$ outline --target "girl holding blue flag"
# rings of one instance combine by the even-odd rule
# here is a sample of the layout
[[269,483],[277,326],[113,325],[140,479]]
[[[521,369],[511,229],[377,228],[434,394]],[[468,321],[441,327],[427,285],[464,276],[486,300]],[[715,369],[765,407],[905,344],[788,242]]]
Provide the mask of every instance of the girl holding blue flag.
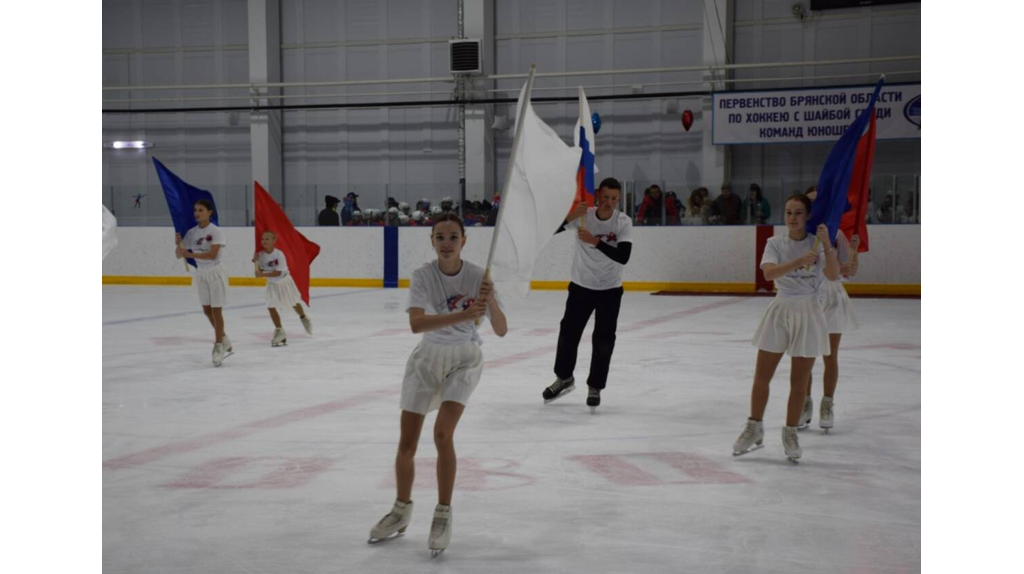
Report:
[[202,309],[215,330],[215,343],[212,355],[212,360],[215,366],[220,366],[223,359],[233,353],[230,341],[224,332],[224,321],[222,311],[226,301],[228,278],[220,262],[226,242],[223,233],[218,226],[210,220],[214,213],[213,203],[206,199],[200,199],[193,205],[193,214],[198,225],[190,229],[183,238],[179,233],[175,235],[176,246],[175,257],[194,259],[197,267],[195,278],[195,282]]
[[758,349],[751,399],[750,415],[744,430],[734,444],[733,455],[745,454],[763,446],[763,417],[767,404],[771,379],[784,353],[791,356],[791,384],[785,425],[782,436],[786,457],[795,462],[803,455],[797,436],[797,429],[806,395],[808,381],[816,357],[830,355],[827,321],[819,299],[822,282],[826,279],[836,281],[840,268],[826,225],[818,225],[816,237],[807,233],[806,226],[811,209],[811,200],[801,192],[789,197],[785,205],[785,221],[789,233],[768,239],[760,265],[766,278],[775,282],[778,293],[766,311],[752,341]]

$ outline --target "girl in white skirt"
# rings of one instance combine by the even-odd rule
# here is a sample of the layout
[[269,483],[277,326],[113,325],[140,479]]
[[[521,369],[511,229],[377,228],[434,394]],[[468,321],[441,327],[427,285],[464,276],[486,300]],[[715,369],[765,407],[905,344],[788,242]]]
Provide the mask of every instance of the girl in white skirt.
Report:
[[453,443],[455,428],[481,376],[483,365],[481,341],[474,321],[487,316],[496,335],[505,336],[508,325],[500,301],[483,269],[461,258],[461,251],[466,241],[464,225],[456,213],[439,215],[432,225],[431,241],[438,258],[413,272],[407,309],[412,332],[425,334],[407,362],[401,396],[401,434],[395,464],[397,488],[397,497],[392,510],[371,529],[369,542],[373,543],[405,530],[410,521],[413,505],[411,495],[414,478],[414,458],[425,416],[430,411],[438,409],[434,430],[434,440],[437,450],[438,505],[435,509],[428,545],[435,557],[448,546],[452,528],[451,502],[456,474],[456,456]]
[[751,400],[751,413],[746,426],[734,445],[734,455],[744,454],[763,446],[763,415],[768,401],[770,381],[784,353],[792,356],[791,385],[785,426],[782,435],[786,456],[794,462],[803,455],[797,437],[797,427],[806,394],[808,379],[816,357],[830,354],[826,317],[818,300],[821,282],[825,279],[834,280],[838,278],[839,264],[825,225],[820,225],[817,230],[818,246],[805,229],[811,203],[806,195],[798,193],[789,197],[785,205],[785,217],[788,233],[768,240],[760,265],[766,278],[775,282],[777,295],[766,311],[752,341],[758,350]]
[[[847,278],[856,275],[859,265],[857,252],[860,242],[859,235],[854,235],[850,242],[841,231],[837,236],[836,249],[840,266],[840,279],[833,281],[827,280],[822,283],[820,301],[827,320],[831,353],[824,357],[824,394],[820,404],[819,425],[827,434],[834,424],[834,396],[838,381],[838,355],[842,333],[858,329],[858,325],[849,296],[843,284]],[[813,400],[811,394],[813,376],[808,379],[807,394],[801,416],[800,428],[806,428],[811,422],[813,410]]]
[[214,212],[212,202],[201,198],[194,205],[194,216],[198,224],[187,232],[183,239],[178,233],[175,237],[177,259],[190,258],[195,260],[197,267],[193,281],[203,310],[215,331],[215,343],[212,354],[212,360],[215,366],[220,366],[224,358],[230,355],[233,351],[230,341],[224,331],[224,322],[222,310],[226,302],[228,278],[220,262],[226,243],[223,232],[209,220]]
[[284,253],[276,248],[277,234],[273,231],[266,231],[261,236],[261,245],[263,249],[254,256],[253,262],[257,264],[256,277],[267,277],[266,299],[269,313],[275,328],[271,344],[275,347],[287,344],[287,339],[277,309],[292,307],[298,315],[307,334],[312,334],[312,323],[303,310],[301,296],[294,281],[288,271],[287,259]]

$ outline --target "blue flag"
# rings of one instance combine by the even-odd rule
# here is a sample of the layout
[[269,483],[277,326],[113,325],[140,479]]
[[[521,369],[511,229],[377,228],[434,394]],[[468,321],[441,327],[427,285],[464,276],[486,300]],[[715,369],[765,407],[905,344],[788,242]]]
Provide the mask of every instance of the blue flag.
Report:
[[[164,166],[155,156],[153,161],[162,186],[176,233],[184,237],[188,230],[197,225],[193,213],[193,209],[195,202],[201,199],[209,200],[215,207],[211,222],[218,225],[218,218],[212,194],[208,191],[197,188],[185,182]],[[187,259],[188,263],[194,267],[196,266],[195,259]]]
[[853,121],[837,142],[829,154],[822,169],[817,186],[817,196],[812,205],[811,217],[807,220],[806,229],[809,234],[815,234],[818,225],[824,223],[828,229],[830,239],[834,245],[843,215],[851,206],[848,200],[848,192],[857,156],[858,146],[875,112],[875,105],[884,81],[883,77],[877,83],[868,105]]

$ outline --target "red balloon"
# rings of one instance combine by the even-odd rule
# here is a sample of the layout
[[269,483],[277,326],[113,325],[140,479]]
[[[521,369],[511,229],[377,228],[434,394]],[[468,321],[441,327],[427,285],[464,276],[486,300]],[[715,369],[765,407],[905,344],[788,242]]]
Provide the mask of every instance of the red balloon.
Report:
[[692,125],[694,120],[693,113],[688,109],[683,112],[682,117],[682,124],[685,130],[689,131]]

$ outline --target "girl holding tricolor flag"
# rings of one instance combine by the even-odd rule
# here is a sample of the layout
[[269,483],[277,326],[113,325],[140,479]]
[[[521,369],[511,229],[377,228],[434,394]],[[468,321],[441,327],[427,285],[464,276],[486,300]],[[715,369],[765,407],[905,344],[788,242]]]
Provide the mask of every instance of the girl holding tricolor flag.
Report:
[[200,199],[194,203],[193,214],[198,225],[189,229],[183,238],[179,233],[175,235],[176,248],[175,253],[178,259],[186,258],[195,260],[197,268],[195,279],[197,292],[203,311],[215,330],[215,343],[212,354],[212,361],[215,366],[220,366],[224,358],[233,353],[232,344],[224,332],[224,320],[222,310],[226,303],[226,295],[228,284],[228,277],[220,263],[226,243],[223,232],[211,220],[214,210],[212,202],[206,199]]
[[456,213],[443,213],[432,224],[431,241],[438,258],[413,271],[407,308],[412,333],[423,333],[423,337],[407,361],[401,396],[400,439],[395,463],[397,494],[392,510],[371,529],[369,542],[374,543],[406,530],[413,510],[411,495],[414,477],[414,458],[425,417],[430,411],[439,410],[434,426],[434,440],[437,450],[438,500],[427,544],[435,557],[444,551],[450,540],[452,529],[451,504],[456,473],[456,457],[453,440],[455,429],[481,377],[484,362],[480,347],[482,343],[474,321],[488,316],[495,334],[502,338],[507,332],[507,321],[492,283],[482,268],[461,258],[461,252],[466,242],[464,224]]
[[287,256],[276,248],[277,232],[267,230],[261,236],[262,250],[254,256],[253,262],[257,264],[255,276],[267,278],[266,299],[269,312],[275,328],[271,343],[274,348],[288,343],[277,309],[292,307],[298,315],[306,333],[312,335],[312,321],[303,311],[301,295],[288,270]]
[[[823,396],[820,404],[819,425],[827,434],[834,424],[834,396],[838,381],[838,357],[841,338],[844,332],[857,329],[858,323],[848,293],[843,285],[847,278],[856,275],[859,267],[858,252],[860,237],[856,234],[848,241],[844,232],[840,231],[836,236],[836,245],[837,257],[840,264],[840,278],[835,281],[824,281],[820,291],[820,299],[828,326],[831,353],[824,357]],[[812,418],[814,405],[811,392],[813,377],[809,377],[804,407],[800,419],[799,429],[803,429],[810,425]],[[811,187],[806,195],[813,201],[817,196],[816,187]]]
[[788,231],[787,235],[774,236],[768,240],[760,265],[766,278],[776,283],[777,295],[766,311],[754,336],[753,343],[758,350],[751,400],[750,416],[744,430],[734,444],[733,455],[745,454],[763,446],[763,417],[767,404],[771,379],[784,353],[792,358],[790,389],[786,420],[782,438],[786,456],[795,463],[803,454],[796,434],[807,391],[807,385],[816,357],[830,354],[827,320],[818,298],[822,282],[826,279],[833,281],[838,279],[840,266],[825,224],[817,226],[816,238],[807,232],[806,225],[811,209],[811,201],[805,194],[797,193],[788,198],[785,205],[785,220]]

